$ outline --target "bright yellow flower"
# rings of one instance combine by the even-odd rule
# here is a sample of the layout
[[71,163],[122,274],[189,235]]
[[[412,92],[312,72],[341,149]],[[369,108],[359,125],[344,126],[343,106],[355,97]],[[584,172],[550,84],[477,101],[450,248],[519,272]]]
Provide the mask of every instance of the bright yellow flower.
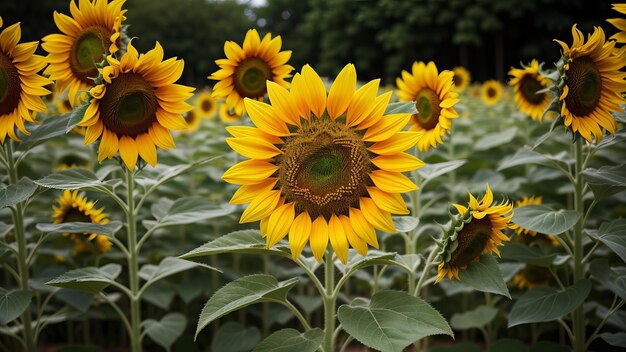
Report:
[[461,66],[453,67],[454,76],[453,77],[454,89],[458,91],[464,91],[471,82],[471,74],[466,68]]
[[192,110],[187,112],[187,113],[183,115],[185,120],[187,124],[187,128],[182,131],[186,133],[195,131],[199,128],[201,121],[201,117],[197,114],[196,110]]
[[488,80],[482,84],[481,89],[481,98],[484,104],[488,106],[492,106],[498,103],[502,95],[502,90],[503,92],[502,86],[499,81],[495,80]]
[[512,68],[508,74],[512,77],[509,83],[514,88],[515,98],[515,102],[520,110],[525,114],[529,116],[534,120],[541,121],[544,113],[553,98],[547,92],[537,93],[538,91],[546,89],[550,83],[549,79],[542,75],[539,71],[539,62],[533,59],[530,65],[522,69]]
[[241,115],[237,115],[234,111],[234,109],[230,109],[226,104],[220,104],[219,109],[219,116],[221,121],[225,123],[230,123],[235,122],[240,120],[242,116]]
[[204,90],[198,93],[195,101],[194,112],[197,115],[202,119],[210,119],[214,117],[218,105],[216,100],[209,91]]
[[[614,19],[608,19],[607,21],[617,28],[619,32],[615,34],[610,38],[620,43],[626,43],[626,19],[622,18],[616,18]],[[622,14],[626,14],[626,4],[613,4],[612,9]]]

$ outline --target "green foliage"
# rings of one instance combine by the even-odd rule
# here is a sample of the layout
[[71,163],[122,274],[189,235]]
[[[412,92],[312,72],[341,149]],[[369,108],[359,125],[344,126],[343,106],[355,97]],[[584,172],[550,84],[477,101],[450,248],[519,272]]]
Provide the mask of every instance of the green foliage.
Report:
[[162,319],[158,321],[151,319],[147,319],[142,323],[145,327],[145,332],[150,338],[168,351],[170,351],[173,344],[180,336],[184,331],[188,320],[180,313],[170,313],[160,318]]
[[32,292],[21,290],[16,290],[8,291],[5,289],[0,287],[0,324],[4,325],[14,320],[22,314],[29,306],[33,295]]
[[217,331],[211,345],[212,351],[235,352],[246,352],[253,349],[261,339],[261,335],[258,329],[253,326],[247,328],[241,324],[236,322],[228,322],[220,327]]
[[115,279],[118,277],[122,269],[121,265],[117,264],[107,264],[101,267],[88,267],[69,271],[54,279],[47,282],[47,285],[74,289],[97,293],[111,285],[116,285]]
[[318,350],[323,338],[323,331],[316,328],[307,331],[303,333],[293,329],[284,329],[276,331],[259,343],[254,350],[254,352],[289,352],[293,351],[304,352],[313,352]]
[[511,298],[508,289],[495,259],[492,255],[483,255],[478,262],[473,263],[468,266],[466,270],[460,270],[459,275],[462,283],[480,291],[495,293],[506,297]]
[[492,307],[482,305],[472,310],[462,313],[458,313],[452,316],[450,320],[450,324],[452,328],[460,330],[464,330],[474,328],[480,328],[488,324],[497,316],[498,310]]
[[28,199],[37,189],[37,184],[33,183],[33,181],[26,177],[19,179],[17,184],[8,186],[0,189],[0,209],[20,203]]
[[523,228],[540,233],[558,235],[572,228],[580,218],[581,215],[575,211],[560,209],[556,211],[546,206],[536,205],[527,205],[516,209],[513,217],[512,222]]

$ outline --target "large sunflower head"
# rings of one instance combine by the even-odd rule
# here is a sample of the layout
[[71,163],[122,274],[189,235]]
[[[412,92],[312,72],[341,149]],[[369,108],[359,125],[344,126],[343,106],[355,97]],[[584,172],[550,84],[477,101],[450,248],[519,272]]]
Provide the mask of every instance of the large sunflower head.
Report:
[[[523,228],[516,224],[511,223],[510,228],[515,231],[521,241],[527,244],[530,244],[536,242],[542,242],[554,247],[561,245],[554,235],[540,233],[527,229]],[[515,208],[522,207],[528,205],[542,205],[542,196],[531,196],[529,197],[525,197],[521,200],[516,201]]]
[[[626,19],[622,18],[616,18],[614,19],[608,19],[607,21],[617,28],[619,32],[615,34],[610,38],[620,43],[626,43]],[[622,14],[626,14],[626,4],[613,4],[612,9]]]
[[209,91],[203,90],[197,95],[194,106],[194,113],[203,119],[209,119],[213,118],[217,109],[218,105],[216,100]]
[[417,131],[402,131],[411,118],[410,114],[384,114],[393,92],[377,95],[379,80],[369,82],[356,90],[356,69],[349,63],[339,74],[327,93],[323,81],[310,66],[305,65],[301,73],[294,75],[290,91],[268,80],[267,87],[271,105],[246,98],[246,109],[256,127],[240,126],[227,128],[233,138],[227,138],[227,143],[238,153],[249,159],[235,165],[225,172],[223,179],[230,183],[241,185],[230,201],[236,204],[251,203],[242,214],[240,222],[261,221],[260,228],[269,248],[289,234],[289,243],[293,255],[296,259],[308,242],[315,257],[319,262],[326,251],[329,242],[340,260],[346,262],[350,245],[363,255],[367,253],[367,244],[378,247],[375,230],[396,233],[390,214],[409,214],[401,193],[415,190],[417,186],[404,174],[423,165],[422,161],[403,151],[415,145],[421,134]]
[[225,104],[220,104],[219,109],[219,116],[221,121],[225,123],[231,123],[239,121],[242,117],[242,115],[237,115],[234,110],[235,109],[230,108]]
[[261,39],[256,29],[252,29],[247,32],[242,46],[233,41],[225,42],[224,48],[226,59],[215,60],[220,69],[207,78],[219,81],[213,87],[213,96],[218,99],[225,98],[227,107],[234,109],[237,115],[243,115],[245,110],[244,105],[244,99],[248,98],[262,101],[267,93],[266,81],[272,81],[283,87],[290,86],[284,79],[290,77],[294,68],[286,63],[291,58],[291,51],[280,51],[282,43],[280,35],[272,38],[270,32]]
[[458,93],[454,92],[453,72],[445,70],[439,73],[436,66],[432,61],[427,64],[420,62],[415,62],[412,67],[412,72],[402,71],[402,76],[395,79],[399,90],[397,94],[400,101],[415,101],[418,112],[411,117],[411,130],[421,132],[422,136],[417,143],[418,150],[424,151],[443,143],[442,136],[451,129],[451,120],[459,116],[454,108],[455,104],[459,102]]
[[533,59],[530,65],[521,69],[513,68],[508,72],[512,79],[508,82],[513,88],[515,96],[514,100],[520,110],[525,114],[529,116],[534,120],[541,121],[544,113],[551,102],[552,98],[548,92],[536,93],[547,88],[550,82],[548,78],[541,74],[539,62]]
[[614,134],[617,126],[614,118],[611,113],[622,111],[620,104],[626,103],[626,99],[622,98],[622,93],[626,91],[626,73],[620,71],[626,64],[626,50],[615,50],[615,41],[606,41],[604,31],[599,27],[595,27],[593,34],[589,35],[586,42],[582,33],[574,26],[572,27],[573,43],[571,47],[563,42],[555,40],[561,45],[563,56],[557,68],[561,74],[562,79],[558,86],[560,89],[561,113],[565,126],[575,134],[579,134],[589,142],[595,141],[599,142],[603,136],[602,128]]
[[157,161],[156,147],[167,149],[176,147],[169,130],[181,130],[187,128],[187,124],[181,114],[191,110],[191,106],[184,101],[193,95],[194,88],[175,84],[183,72],[184,62],[175,58],[163,60],[163,49],[157,41],[155,48],[140,57],[135,49],[129,41],[126,52],[119,61],[112,56],[107,57],[108,66],[101,69],[101,78],[98,85],[90,90],[91,100],[83,118],[77,125],[87,127],[85,138],[85,145],[91,144],[100,138],[98,157],[99,163],[106,158],[112,158],[119,151],[121,158],[129,170],[133,170],[139,157],[154,167]]
[[552,280],[552,274],[548,268],[528,264],[516,274],[511,281],[512,284],[520,289],[528,289],[541,286],[548,286]]
[[492,106],[498,103],[502,96],[503,91],[502,86],[499,81],[495,80],[488,80],[482,84],[481,89],[481,98],[484,104],[488,106]]
[[453,77],[454,89],[460,92],[465,90],[465,89],[471,82],[471,74],[466,68],[461,66],[453,67],[454,76]]
[[[47,108],[41,97],[51,93],[45,87],[53,82],[37,73],[45,67],[45,58],[34,54],[38,46],[38,42],[19,43],[21,36],[20,24],[16,23],[3,29],[0,33],[0,143],[4,143],[6,136],[14,140],[19,141],[15,128],[27,135],[30,134],[24,125],[25,121],[34,122],[35,112],[46,112]],[[4,23],[0,16],[0,29]]]
[[[109,220],[107,214],[103,213],[105,208],[95,209],[95,203],[90,201],[82,194],[78,190],[74,191],[65,190],[62,196],[56,200],[57,204],[54,208],[53,219],[53,224],[58,224],[70,222],[88,222],[96,224],[107,224]],[[110,250],[111,243],[107,236],[93,233],[66,233],[65,235],[72,239],[76,245],[73,254],[86,252],[97,253],[104,253]]]
[[509,227],[510,220],[513,215],[513,206],[507,201],[497,204],[493,204],[493,194],[488,184],[485,194],[480,203],[470,192],[470,200],[468,206],[453,204],[458,212],[458,216],[452,216],[451,226],[440,242],[441,249],[437,256],[436,261],[440,263],[438,267],[438,275],[436,282],[440,281],[445,277],[459,280],[459,271],[465,269],[470,264],[479,260],[482,255],[492,253],[501,256],[497,246],[503,246],[510,239],[501,231]]
[[70,4],[71,17],[54,11],[54,20],[61,33],[51,34],[43,38],[42,46],[48,53],[47,60],[49,64],[45,72],[53,80],[57,82],[56,87],[60,92],[69,89],[68,95],[71,106],[76,106],[78,91],[90,89],[94,84],[94,79],[99,75],[96,64],[102,62],[107,54],[118,52],[121,39],[120,30],[126,10],[121,9],[126,0],[79,0],[79,6],[72,0]]

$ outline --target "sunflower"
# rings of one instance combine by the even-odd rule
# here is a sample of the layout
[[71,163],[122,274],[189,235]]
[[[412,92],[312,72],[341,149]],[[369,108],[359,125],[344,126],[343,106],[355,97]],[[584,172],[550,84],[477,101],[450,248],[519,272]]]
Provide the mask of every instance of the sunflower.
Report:
[[620,71],[626,64],[626,50],[615,51],[615,41],[605,41],[604,31],[599,27],[595,27],[593,34],[589,36],[586,44],[583,35],[574,24],[572,28],[573,42],[571,47],[563,42],[556,40],[562,47],[564,59],[562,66],[558,67],[565,77],[560,99],[562,103],[561,112],[565,126],[583,137],[590,143],[594,138],[597,143],[603,138],[602,127],[613,134],[617,128],[615,120],[611,113],[623,111],[619,104],[626,103],[621,94],[626,91],[626,73]]
[[528,289],[540,286],[548,286],[552,279],[552,275],[548,268],[532,265],[528,264],[514,276],[511,282],[513,285],[521,289]]
[[245,99],[246,110],[256,127],[234,126],[226,128],[233,138],[227,138],[227,142],[236,152],[250,159],[234,165],[221,177],[227,182],[241,185],[230,201],[234,204],[250,203],[240,218],[241,223],[260,221],[261,232],[270,248],[288,235],[292,256],[297,259],[308,241],[315,259],[321,261],[329,242],[340,260],[346,262],[350,245],[363,255],[367,254],[367,245],[378,247],[375,229],[390,233],[396,233],[391,214],[409,214],[401,194],[418,188],[403,172],[411,171],[423,165],[422,161],[403,151],[416,144],[421,134],[414,131],[402,131],[411,118],[410,114],[383,115],[393,92],[377,95],[379,80],[369,82],[356,90],[356,71],[354,65],[348,64],[341,71],[327,93],[323,81],[310,66],[305,65],[301,72],[294,76],[290,91],[269,80],[267,86],[271,105],[251,99]]
[[130,41],[125,53],[119,61],[111,56],[106,57],[109,65],[103,68],[101,83],[90,90],[92,98],[83,118],[77,125],[87,127],[85,138],[85,145],[91,144],[101,137],[98,153],[98,162],[116,155],[119,149],[121,158],[129,170],[133,170],[139,157],[154,167],[157,161],[156,146],[165,149],[176,148],[169,130],[181,130],[187,128],[187,124],[181,114],[191,110],[191,106],[184,101],[192,96],[194,88],[175,84],[183,72],[184,61],[173,58],[162,61],[164,53],[161,45],[157,42],[155,48],[140,57]]
[[214,61],[221,68],[207,78],[218,81],[213,88],[213,96],[219,99],[224,97],[229,108],[234,108],[235,114],[240,116],[244,114],[244,99],[249,98],[262,101],[267,93],[266,81],[272,81],[286,88],[290,85],[284,79],[290,77],[294,67],[286,64],[291,56],[291,51],[280,51],[282,43],[280,35],[272,39],[270,32],[261,39],[256,29],[252,29],[247,32],[242,47],[233,41],[225,41],[224,51],[227,58]]
[[482,84],[481,89],[481,98],[484,104],[488,106],[492,106],[498,103],[502,95],[502,90],[503,92],[502,86],[499,81],[495,80],[488,80]]
[[59,114],[66,114],[72,111],[74,109],[73,108],[68,97],[65,97],[59,101],[56,106],[57,110]]
[[[617,28],[620,32],[616,33],[610,38],[620,43],[626,43],[626,19],[622,18],[616,18],[614,19],[608,19],[607,21]],[[626,14],[626,4],[614,4],[612,9],[617,11],[622,14]]]
[[[560,245],[559,241],[558,241],[554,235],[540,233],[527,229],[523,228],[516,224],[512,223],[510,228],[515,231],[521,241],[527,244],[530,244],[536,242],[543,242],[551,246],[556,247]],[[542,196],[535,197],[534,195],[529,197],[525,197],[515,203],[515,208],[519,208],[528,205],[542,205]]]
[[451,119],[459,117],[453,106],[459,102],[458,93],[454,92],[453,78],[454,72],[445,70],[439,73],[435,64],[431,61],[427,65],[422,62],[415,62],[412,67],[412,73],[402,70],[402,77],[396,78],[396,83],[399,89],[397,93],[400,101],[415,101],[418,112],[412,116],[410,130],[419,132],[423,134],[417,144],[419,150],[424,151],[443,143],[442,136],[451,129]]
[[[58,224],[70,222],[88,222],[96,224],[107,224],[109,221],[107,215],[103,212],[105,208],[95,209],[95,203],[87,199],[84,194],[80,194],[78,190],[74,191],[65,190],[62,196],[56,200],[57,204],[54,208],[53,219],[53,224]],[[74,255],[78,253],[87,252],[104,253],[110,250],[111,244],[107,236],[93,233],[86,233],[82,234],[76,233],[66,233],[65,235],[74,241],[76,246],[73,253]]]
[[512,77],[509,83],[513,88],[515,95],[515,102],[520,110],[525,114],[529,116],[534,120],[541,121],[544,113],[551,101],[551,97],[547,92],[537,93],[538,91],[546,89],[550,83],[549,79],[542,75],[539,71],[539,62],[533,59],[529,66],[522,68],[524,69],[511,68],[508,74]]
[[219,116],[221,121],[225,123],[230,123],[235,122],[240,120],[242,116],[241,115],[237,115],[234,111],[234,109],[230,109],[226,104],[221,104],[219,107]]
[[114,53],[119,50],[120,40],[120,29],[126,10],[121,9],[126,0],[95,0],[91,1],[79,0],[79,6],[72,0],[70,4],[71,17],[54,11],[54,20],[58,28],[62,33],[51,34],[43,38],[42,48],[48,52],[47,60],[49,64],[45,72],[53,80],[57,82],[56,87],[60,92],[69,89],[68,95],[71,106],[76,106],[78,91],[90,89],[94,84],[94,80],[98,75],[96,64],[100,63],[108,53]]
[[183,132],[191,132],[195,131],[199,128],[201,120],[200,116],[198,114],[195,110],[191,110],[187,112],[187,113],[183,115],[185,120],[187,124],[187,128],[184,129]]
[[66,169],[83,167],[84,168],[89,168],[91,167],[88,156],[79,154],[74,152],[63,155],[59,158],[56,163],[57,166],[54,169],[54,171],[58,171]]
[[464,91],[466,87],[470,85],[471,79],[471,75],[469,71],[465,68],[461,66],[458,66],[453,68],[454,75],[453,80],[455,90],[460,91]]
[[215,99],[209,91],[203,89],[197,96],[195,102],[194,113],[203,119],[209,119],[213,118],[217,109],[217,103]]
[[459,280],[459,271],[466,268],[470,264],[479,260],[482,255],[493,253],[500,256],[497,246],[503,246],[505,242],[510,240],[502,231],[508,227],[513,214],[513,206],[507,201],[497,204],[493,204],[493,194],[487,183],[486,192],[480,203],[476,199],[470,192],[470,199],[468,207],[458,204],[453,204],[459,214],[458,218],[453,218],[451,227],[446,233],[441,242],[441,250],[436,260],[439,261],[437,283],[445,277]]
[[[51,93],[45,87],[53,82],[37,73],[45,67],[45,58],[34,54],[38,46],[38,42],[17,43],[21,40],[21,25],[17,23],[5,28],[0,34],[0,143],[4,143],[6,136],[16,141],[20,140],[16,134],[15,126],[25,135],[30,135],[23,122],[35,122],[35,113],[48,111],[41,97]],[[0,16],[0,29],[4,23]]]

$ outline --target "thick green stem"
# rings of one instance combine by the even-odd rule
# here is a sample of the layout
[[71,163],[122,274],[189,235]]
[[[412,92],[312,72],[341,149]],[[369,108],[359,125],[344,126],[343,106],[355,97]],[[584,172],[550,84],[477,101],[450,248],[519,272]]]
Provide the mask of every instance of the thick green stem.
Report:
[[[29,283],[29,271],[27,258],[28,258],[26,237],[23,214],[24,209],[22,203],[18,203],[12,213],[16,239],[17,243],[17,257],[18,271],[20,279],[20,290],[30,290]],[[27,351],[32,352],[36,351],[36,344],[32,329],[30,306],[22,313],[21,318],[23,326],[23,335]],[[12,141],[5,141],[6,157],[8,165],[9,181],[12,186],[18,183],[18,174],[12,148]]]
[[333,336],[335,328],[335,307],[334,284],[335,286],[334,275],[333,253],[330,249],[326,254],[324,266],[325,268],[325,293],[323,297],[324,301],[324,318],[325,322],[324,329],[325,336],[324,337],[323,348],[325,352],[334,352],[334,341]]
[[431,268],[436,255],[438,251],[438,247],[434,246],[425,262],[423,270],[416,286],[414,292],[413,291],[414,296],[419,296],[422,288],[424,284],[425,283]]
[[128,265],[131,295],[130,299],[131,317],[131,330],[130,339],[132,352],[142,352],[141,339],[141,334],[140,323],[141,325],[139,288],[138,265],[137,236],[136,225],[136,213],[134,195],[134,175],[132,171],[128,170],[126,172],[127,200],[127,224],[128,246],[129,257],[128,258]]
[[[575,189],[574,210],[580,214],[580,218],[574,228],[574,243],[573,247],[574,257],[574,281],[577,282],[585,278],[583,257],[584,258],[582,238],[584,225],[584,208],[583,199],[584,181],[581,173],[583,165],[582,138],[577,139],[575,153]],[[573,313],[574,341],[574,352],[583,352],[585,349],[585,334],[584,311],[582,303]]]

